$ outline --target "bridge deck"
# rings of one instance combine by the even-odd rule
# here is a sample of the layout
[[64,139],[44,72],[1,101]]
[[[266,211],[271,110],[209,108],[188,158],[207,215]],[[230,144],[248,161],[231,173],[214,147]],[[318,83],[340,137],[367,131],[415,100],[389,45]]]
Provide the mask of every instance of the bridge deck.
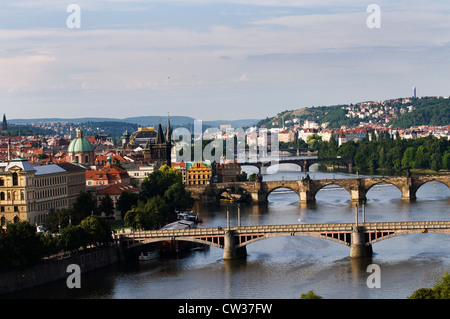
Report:
[[[130,233],[117,233],[122,240],[135,240],[137,241],[150,238],[167,238],[186,237],[209,236],[220,236],[224,235],[226,231],[231,230],[237,235],[241,234],[272,233],[294,233],[303,232],[307,233],[316,232],[351,232],[356,225],[355,223],[333,223],[331,224],[296,224],[274,225],[245,226],[225,228],[201,228],[166,230],[138,231]],[[439,229],[441,230],[446,229],[450,230],[450,221],[416,221],[414,222],[387,222],[365,223],[358,223],[358,226],[363,227],[367,231],[383,231],[414,230],[419,230],[424,229],[428,230]]]

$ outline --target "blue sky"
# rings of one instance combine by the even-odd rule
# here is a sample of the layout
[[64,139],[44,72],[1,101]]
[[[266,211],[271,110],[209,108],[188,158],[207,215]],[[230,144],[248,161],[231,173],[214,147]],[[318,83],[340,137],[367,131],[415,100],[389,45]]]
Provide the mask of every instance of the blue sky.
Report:
[[[202,120],[265,118],[287,109],[411,96],[414,85],[419,95],[449,95],[450,53],[450,3],[446,0],[426,1],[306,0],[231,0],[227,1],[207,0],[96,0],[3,0],[0,15],[0,105],[9,118],[70,117],[119,117],[154,115],[183,115]],[[66,24],[68,4],[78,4],[81,10],[81,29],[69,29]],[[381,29],[369,29],[365,20],[371,15],[366,10],[370,3],[378,4],[381,9]]]

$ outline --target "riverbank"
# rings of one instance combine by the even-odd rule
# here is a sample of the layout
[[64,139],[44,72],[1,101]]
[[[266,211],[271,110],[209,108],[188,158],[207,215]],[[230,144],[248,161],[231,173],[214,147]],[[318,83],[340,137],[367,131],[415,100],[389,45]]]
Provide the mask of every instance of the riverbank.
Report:
[[106,246],[91,248],[71,254],[66,255],[59,259],[44,260],[38,265],[24,269],[6,271],[0,273],[0,295],[11,293],[65,279],[73,272],[71,271],[67,272],[67,267],[72,264],[79,265],[81,273],[85,273],[96,269],[111,265],[119,261],[119,255],[117,246]]

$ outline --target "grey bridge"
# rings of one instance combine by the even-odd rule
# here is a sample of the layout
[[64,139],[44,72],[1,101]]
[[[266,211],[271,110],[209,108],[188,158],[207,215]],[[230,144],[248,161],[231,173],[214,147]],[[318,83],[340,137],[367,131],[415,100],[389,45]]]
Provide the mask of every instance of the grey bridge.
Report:
[[179,241],[187,241],[210,245],[224,250],[223,260],[241,258],[247,255],[246,246],[251,243],[269,238],[284,236],[310,236],[330,240],[350,247],[350,257],[366,257],[372,255],[372,244],[385,239],[397,236],[418,233],[431,233],[450,234],[450,221],[416,221],[414,222],[395,222],[357,223],[308,224],[269,225],[229,227],[225,228],[203,228],[139,231],[128,233],[117,233],[117,238],[122,248],[127,249],[142,245],[164,241],[168,242]]

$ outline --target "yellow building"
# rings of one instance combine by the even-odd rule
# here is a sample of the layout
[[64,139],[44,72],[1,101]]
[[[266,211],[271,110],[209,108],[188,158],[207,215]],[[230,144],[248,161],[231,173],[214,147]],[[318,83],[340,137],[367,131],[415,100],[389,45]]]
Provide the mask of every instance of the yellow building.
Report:
[[21,158],[17,158],[5,163],[0,163],[0,227],[5,228],[7,224],[25,220],[31,224],[41,225],[47,215],[55,211],[56,209],[67,208],[71,206],[81,191],[85,191],[85,169],[74,164],[66,163],[38,166],[33,166],[25,159]]
[[186,162],[186,185],[203,185],[210,184],[212,176],[212,168],[210,163],[206,162],[196,162],[194,163]]

